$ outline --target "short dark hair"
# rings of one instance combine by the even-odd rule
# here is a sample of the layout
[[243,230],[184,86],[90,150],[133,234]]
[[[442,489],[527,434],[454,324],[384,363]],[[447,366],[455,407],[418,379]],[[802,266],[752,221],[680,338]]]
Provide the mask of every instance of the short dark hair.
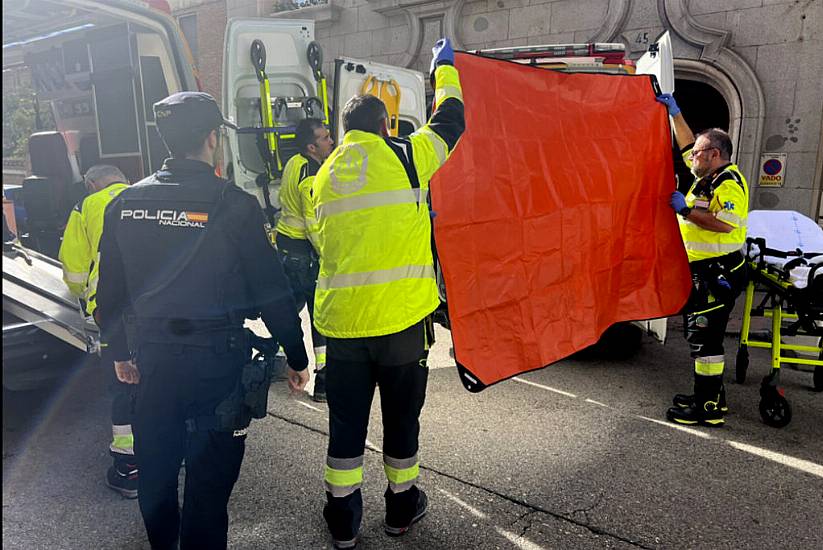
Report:
[[308,118],[299,121],[296,127],[295,134],[295,143],[301,153],[306,153],[309,145],[315,144],[316,138],[314,131],[319,128],[323,128],[323,124],[321,120],[314,118]]
[[719,128],[712,128],[701,132],[700,132],[697,137],[705,137],[709,142],[711,147],[717,148],[720,152],[721,158],[725,160],[730,160],[733,152],[731,138],[727,132]]
[[161,135],[165,144],[173,158],[185,158],[186,156],[199,153],[203,147],[208,136],[213,130],[198,130],[200,131],[180,132],[176,132],[170,135]]
[[343,108],[342,117],[344,132],[352,130],[358,130],[377,134],[381,134],[382,120],[388,118],[388,113],[385,105],[380,99],[375,96],[369,95],[359,95],[350,99]]

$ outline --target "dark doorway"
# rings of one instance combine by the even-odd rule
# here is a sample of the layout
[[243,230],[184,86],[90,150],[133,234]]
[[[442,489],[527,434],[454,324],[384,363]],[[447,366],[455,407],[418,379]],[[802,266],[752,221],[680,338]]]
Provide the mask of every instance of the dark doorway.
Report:
[[[729,131],[729,109],[723,96],[713,87],[708,84],[691,80],[675,79],[675,97],[686,121],[695,135],[704,130],[716,127]],[[675,171],[678,177],[679,189],[685,193],[691,185],[693,178],[677,150],[675,157]]]

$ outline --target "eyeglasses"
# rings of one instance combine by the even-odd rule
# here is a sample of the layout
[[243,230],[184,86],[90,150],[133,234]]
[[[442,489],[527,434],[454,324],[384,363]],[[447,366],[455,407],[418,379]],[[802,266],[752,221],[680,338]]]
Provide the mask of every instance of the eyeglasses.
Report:
[[710,148],[706,148],[698,150],[692,150],[687,157],[692,158],[696,157],[699,153],[715,149],[720,150],[716,147],[708,147]]

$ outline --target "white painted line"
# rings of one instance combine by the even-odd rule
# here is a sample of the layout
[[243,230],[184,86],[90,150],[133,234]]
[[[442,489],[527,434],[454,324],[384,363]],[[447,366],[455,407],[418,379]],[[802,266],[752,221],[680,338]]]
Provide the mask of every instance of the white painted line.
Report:
[[823,466],[806,460],[796,458],[776,452],[750,445],[733,441],[725,441],[732,447],[778,463],[823,478]]
[[323,410],[319,408],[304,402],[300,400],[296,400],[296,402],[305,407],[318,412],[323,412]]
[[561,390],[540,384],[519,378],[520,377],[513,377],[512,380],[521,383],[529,385],[536,387],[562,395],[573,398],[577,398],[577,395]]
[[613,409],[614,408],[610,406],[600,402],[599,402],[589,398],[585,399],[585,402],[597,405],[603,407],[611,409]]
[[437,489],[442,493],[448,498],[467,510],[469,512],[477,518],[485,520],[488,516],[484,513],[470,505],[451,493],[442,489]]
[[498,527],[494,529],[510,542],[522,550],[543,550],[545,548],[525,538]]
[[700,430],[676,424],[672,422],[659,420],[637,415],[631,415],[638,418],[670,428],[682,431],[698,437],[710,440],[715,439],[713,436]]
[[366,447],[376,452],[381,453],[383,452],[380,448],[372,443],[367,439],[366,440]]

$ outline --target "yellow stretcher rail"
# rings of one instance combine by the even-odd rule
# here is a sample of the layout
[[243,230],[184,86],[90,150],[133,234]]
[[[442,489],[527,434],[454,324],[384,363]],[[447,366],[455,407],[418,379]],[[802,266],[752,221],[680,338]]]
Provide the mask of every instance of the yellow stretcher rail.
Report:
[[363,84],[360,93],[364,95],[372,95],[379,98],[385,104],[388,113],[389,129],[390,136],[399,136],[399,118],[400,112],[401,92],[399,84],[394,79],[386,81],[379,79],[373,75],[369,75]]

